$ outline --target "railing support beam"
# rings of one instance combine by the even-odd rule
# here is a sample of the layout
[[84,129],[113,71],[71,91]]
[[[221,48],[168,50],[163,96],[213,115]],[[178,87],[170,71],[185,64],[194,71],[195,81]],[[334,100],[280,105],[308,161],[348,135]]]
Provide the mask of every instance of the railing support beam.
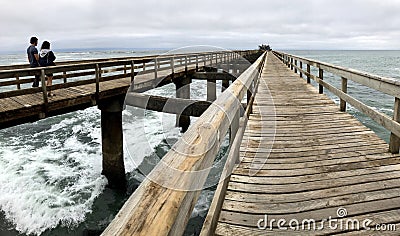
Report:
[[[341,79],[341,87],[343,88],[341,88],[343,93],[347,93],[347,79],[343,77]],[[346,110],[346,101],[345,101],[342,99],[340,99],[340,111],[345,112]]]
[[[319,72],[319,76],[320,80],[323,80],[323,71],[320,67]],[[323,94],[323,88],[324,88],[322,84],[319,84],[319,94]]]
[[[399,153],[400,143],[400,138],[396,135],[393,133],[392,132],[390,136],[389,151],[394,154],[398,154]],[[399,122],[400,120],[400,99],[396,97],[395,98],[394,109],[393,116],[393,120],[397,122]]]
[[212,102],[216,100],[216,80],[207,80],[207,101],[211,101]]
[[302,69],[303,71],[303,64],[301,60],[300,63],[300,70],[301,68],[300,73],[300,77],[303,78],[303,74]]

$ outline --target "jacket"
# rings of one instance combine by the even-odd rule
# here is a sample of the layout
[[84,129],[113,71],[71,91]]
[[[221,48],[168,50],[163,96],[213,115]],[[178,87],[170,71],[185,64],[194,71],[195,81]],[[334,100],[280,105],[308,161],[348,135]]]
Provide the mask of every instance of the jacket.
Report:
[[39,62],[40,66],[46,67],[47,66],[54,66],[55,64],[54,62],[56,58],[54,54],[51,50],[47,49],[43,49],[40,51],[39,58]]

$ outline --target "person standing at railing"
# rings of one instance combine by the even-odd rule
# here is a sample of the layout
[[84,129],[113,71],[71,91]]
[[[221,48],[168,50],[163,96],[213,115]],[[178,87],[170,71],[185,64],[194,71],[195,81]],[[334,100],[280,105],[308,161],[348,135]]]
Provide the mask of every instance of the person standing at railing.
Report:
[[[28,60],[31,68],[39,67],[39,60],[38,51],[36,48],[36,47],[38,43],[38,38],[34,37],[31,37],[30,42],[31,44],[27,49]],[[39,86],[40,76],[41,75],[35,75],[35,76],[32,87],[37,87]]]
[[[55,66],[55,64],[54,62],[56,58],[54,54],[51,50],[50,48],[50,44],[48,41],[44,41],[42,44],[39,57],[39,62],[40,66],[46,67],[49,66]],[[48,86],[52,86],[53,73],[48,73],[46,74],[47,80],[46,86],[48,87],[48,96],[53,96],[55,95],[51,93],[51,88]]]

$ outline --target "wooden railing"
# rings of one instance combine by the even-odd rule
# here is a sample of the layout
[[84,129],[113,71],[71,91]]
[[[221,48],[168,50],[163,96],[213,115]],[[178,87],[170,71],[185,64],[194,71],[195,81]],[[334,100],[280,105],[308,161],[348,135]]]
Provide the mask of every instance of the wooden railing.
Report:
[[[393,78],[387,78],[356,70],[342,67],[319,61],[305,58],[281,52],[274,51],[274,53],[284,63],[296,73],[303,77],[303,74],[307,76],[307,84],[312,79],[318,83],[319,93],[323,93],[324,88],[328,89],[332,93],[340,98],[340,111],[346,111],[346,103],[351,105],[391,132],[390,138],[389,149],[390,153],[399,153],[400,141],[400,81]],[[376,110],[347,94],[348,90],[347,83],[348,80],[350,80],[373,89],[394,97],[394,113],[393,118]],[[341,89],[337,88],[324,80],[324,72],[328,72],[341,77]],[[311,66],[316,68],[318,71],[318,75],[313,75],[312,73]]]
[[[89,84],[95,84],[98,89],[100,82],[130,77],[133,82],[135,76],[140,72],[141,74],[148,73],[153,73],[156,79],[158,72],[166,70],[173,70],[178,67],[197,66],[204,66],[202,65],[212,66],[218,63],[226,62],[233,59],[255,52],[250,50],[249,51],[219,52],[209,52],[182,54],[166,55],[156,55],[152,56],[106,59],[91,60],[64,62],[57,62],[57,66],[48,67],[30,68],[26,65],[0,66],[0,99],[5,98],[42,92],[45,103],[47,99],[47,90],[53,90],[72,87]],[[38,88],[31,88],[31,84],[35,75],[41,75],[42,86]],[[51,87],[46,87],[45,80],[45,74],[54,73],[53,84]]]
[[239,147],[247,116],[241,118],[240,111],[242,107],[241,102],[247,92],[247,107],[246,114],[250,113],[252,104],[266,55],[264,52],[260,57],[229,86],[210,106],[176,143],[147,177],[126,202],[115,218],[102,234],[105,235],[182,235],[200,193],[204,185],[212,164],[229,129],[231,130],[231,151],[228,163],[230,165],[239,159]]

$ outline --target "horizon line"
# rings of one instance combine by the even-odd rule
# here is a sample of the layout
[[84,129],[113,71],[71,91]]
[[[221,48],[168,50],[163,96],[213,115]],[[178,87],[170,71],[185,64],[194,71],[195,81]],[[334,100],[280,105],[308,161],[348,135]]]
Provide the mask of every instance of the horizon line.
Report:
[[[175,48],[162,48],[164,47],[156,48],[149,47],[137,48],[133,48],[125,47],[121,48],[117,47],[94,47],[92,48],[58,48],[53,51],[58,52],[77,52],[100,51],[114,51],[112,50],[121,51],[134,50],[139,52],[143,51],[147,51],[151,50],[155,51],[160,50],[172,50]],[[272,47],[272,50],[279,51],[400,51],[400,49],[345,49],[339,49],[341,48],[333,49],[334,48],[328,49],[298,49],[300,48],[293,49],[283,48],[273,49]],[[21,53],[25,52],[25,48],[20,50],[0,50],[0,54],[14,54]],[[242,48],[234,49],[233,49],[232,48],[228,50],[246,50]]]

